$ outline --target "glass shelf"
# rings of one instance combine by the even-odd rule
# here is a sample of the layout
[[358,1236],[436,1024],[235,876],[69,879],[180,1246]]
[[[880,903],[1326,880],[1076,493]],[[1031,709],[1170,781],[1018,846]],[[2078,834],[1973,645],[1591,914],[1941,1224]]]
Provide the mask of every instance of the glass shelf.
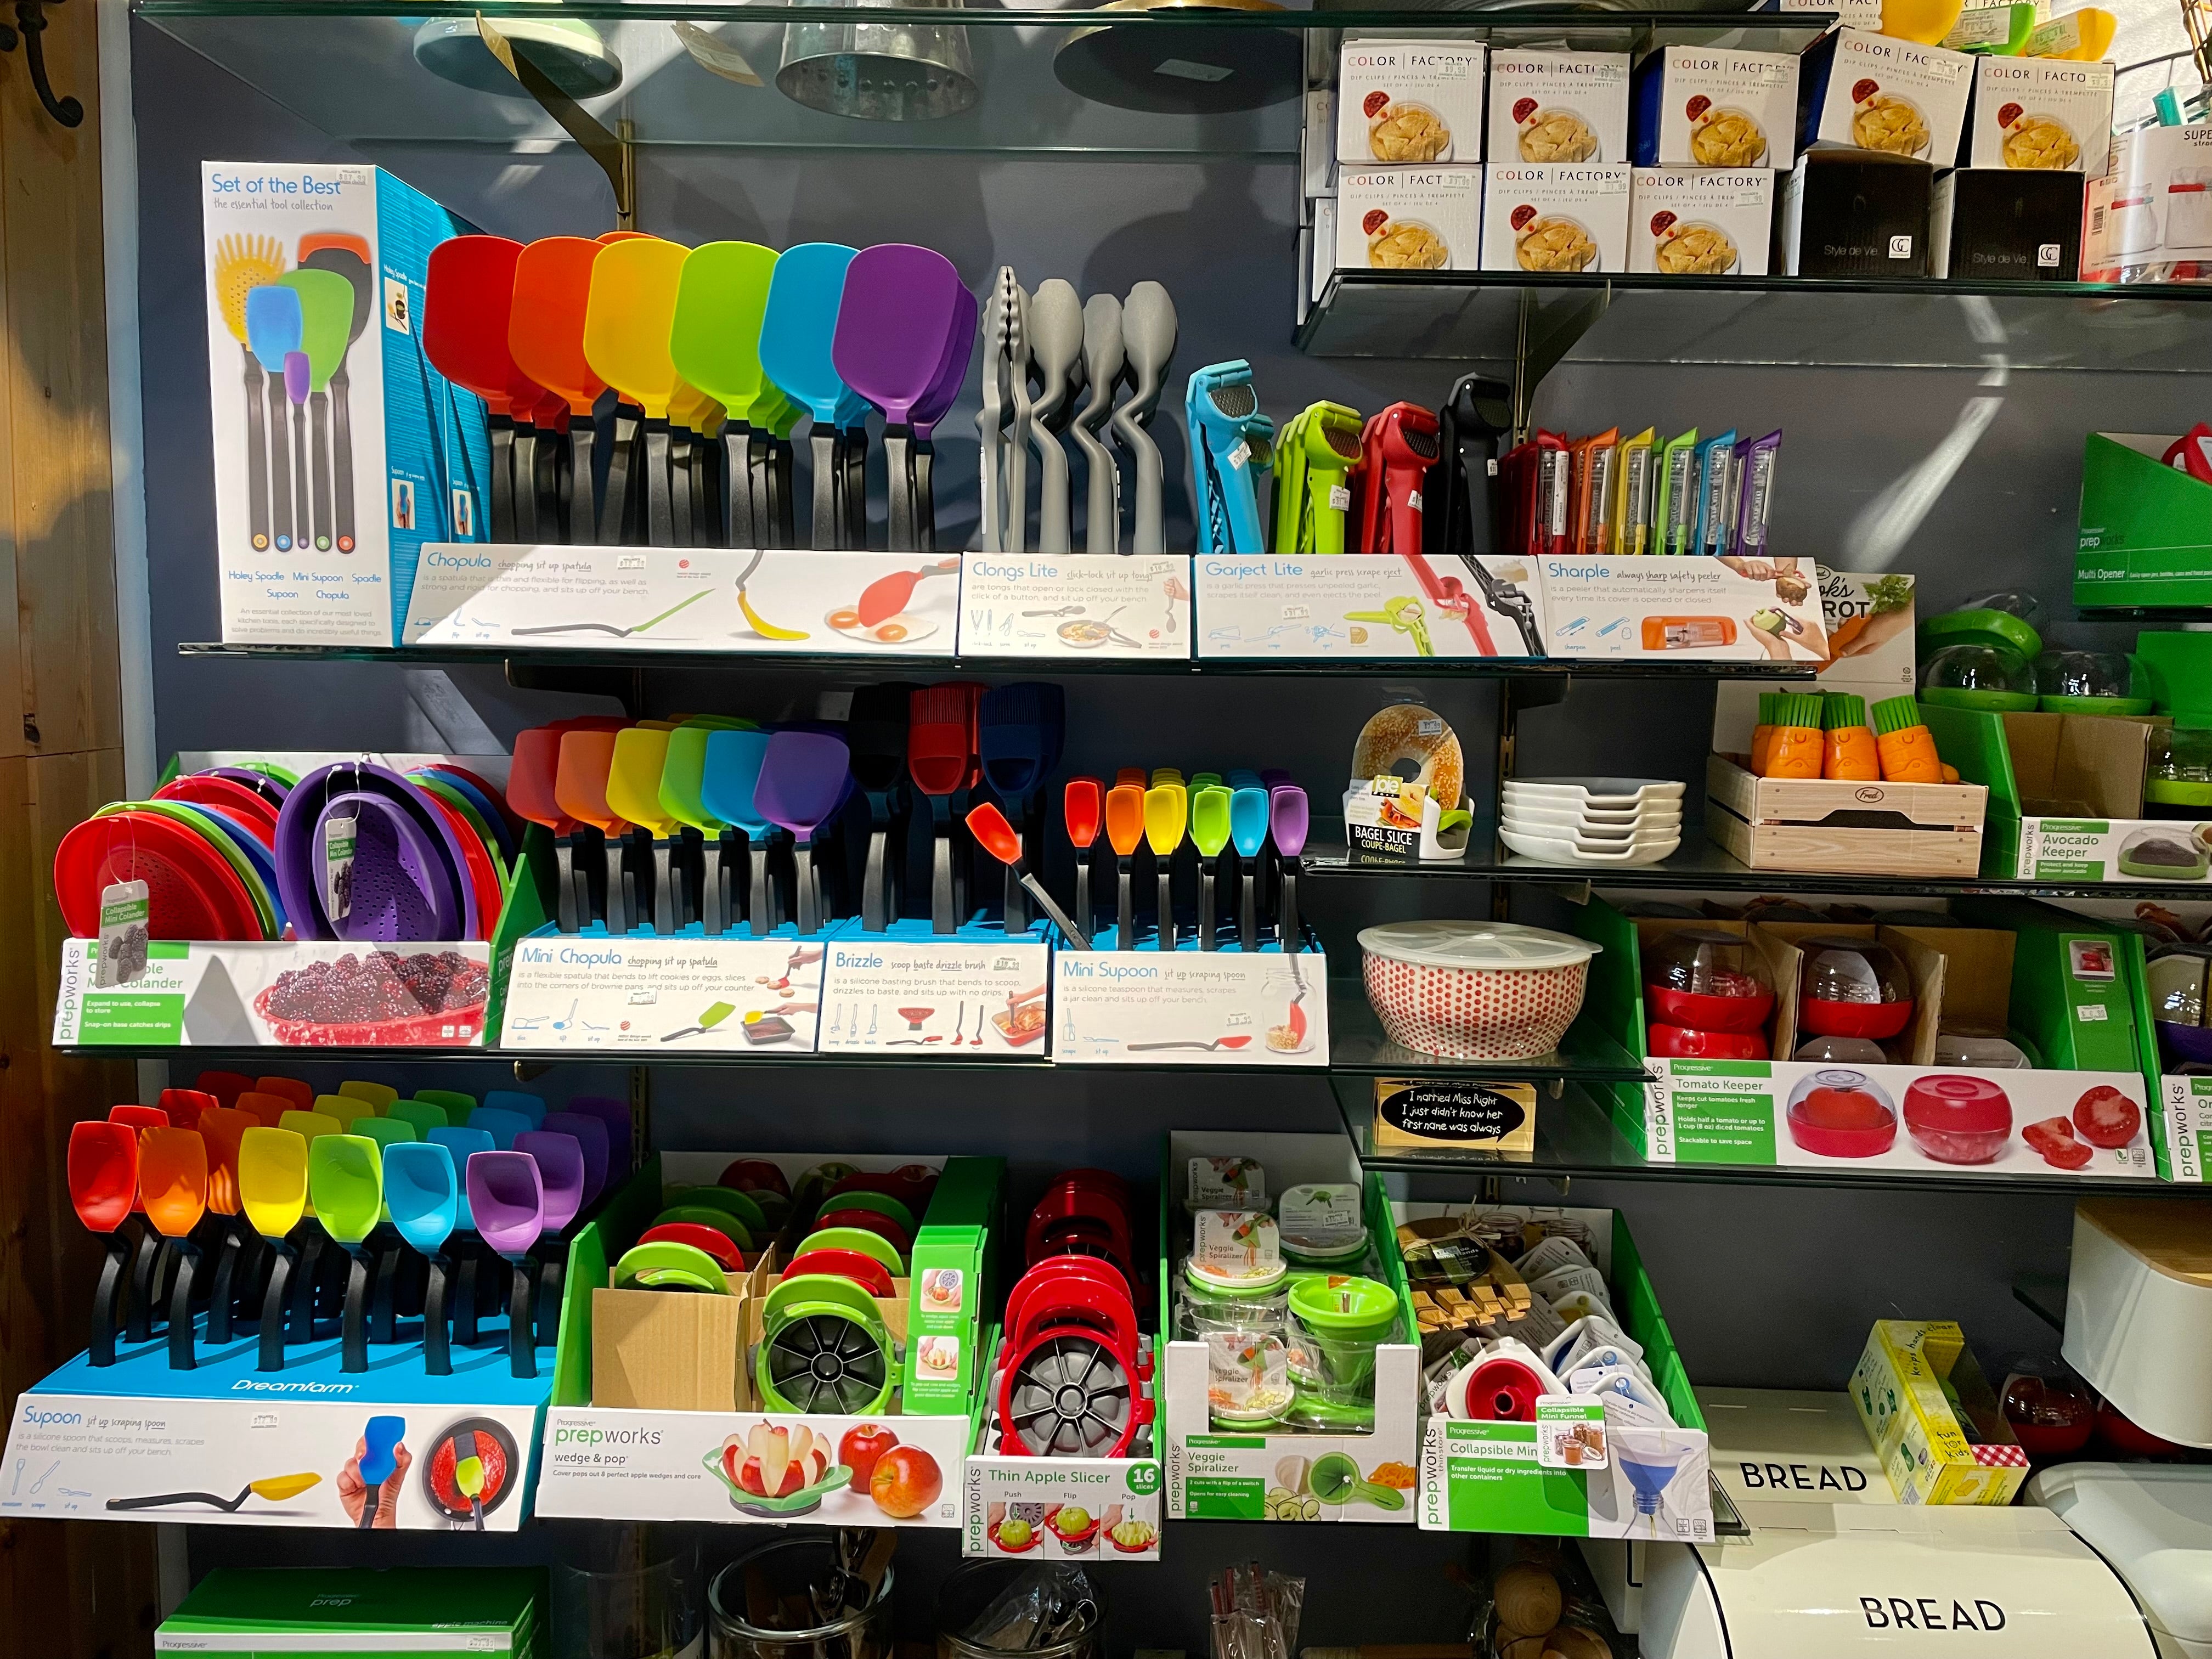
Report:
[[1568,1083],[1560,1097],[1539,1096],[1534,1152],[1523,1155],[1441,1146],[1377,1147],[1374,1141],[1372,1089],[1366,1080],[1340,1074],[1332,1079],[1340,1115],[1363,1167],[1384,1173],[1414,1172],[1468,1177],[1573,1177],[1853,1189],[1872,1188],[2073,1198],[2105,1194],[2146,1197],[2200,1195],[2198,1186],[2154,1180],[2021,1176],[1997,1177],[1875,1170],[1846,1171],[1821,1168],[1686,1163],[1652,1163],[1644,1160],[1615,1126],[1601,1100],[1577,1084]]
[[2101,882],[2010,878],[1983,876],[1944,877],[1805,872],[1752,869],[1691,828],[1676,854],[1657,864],[1631,867],[1558,866],[1513,853],[1495,840],[1491,826],[1480,825],[1468,853],[1457,859],[1416,865],[1362,861],[1345,846],[1334,841],[1310,845],[1300,860],[1302,871],[1316,877],[1498,881],[1539,884],[1590,885],[1605,890],[1644,889],[1771,893],[1948,896],[1975,895],[2170,901],[2212,898],[2207,884],[2128,880]]
[[1639,1081],[1645,1075],[1643,1065],[1592,1022],[1579,1019],[1569,1030],[1558,1052],[1534,1060],[1510,1061],[1468,1061],[1448,1059],[1404,1048],[1389,1040],[1358,983],[1340,980],[1330,983],[1331,1073],[1343,1078],[1370,1079],[1379,1076],[1410,1076],[1481,1081],[1512,1081],[1546,1084],[1577,1079],[1592,1082]]
[[843,672],[861,682],[886,676],[1053,678],[1112,674],[1173,678],[1327,677],[1392,680],[1469,678],[1563,679],[1577,677],[1687,681],[1812,678],[1814,665],[1751,661],[1680,662],[1598,659],[1402,659],[1363,661],[1313,659],[1154,660],[1076,656],[1024,659],[871,654],[748,653],[742,652],[625,652],[617,648],[549,649],[435,645],[395,648],[343,646],[247,645],[185,641],[177,647],[182,657],[240,660],[379,662],[404,666],[517,664],[538,668],[698,669]]
[[2212,284],[2137,285],[1817,279],[1785,276],[1533,276],[1504,272],[1337,273],[1296,336],[1302,350],[1322,357],[1430,357],[1510,366],[1524,337],[1532,357],[1586,363],[2052,368],[2189,374],[2212,369]]
[[[1115,38],[1140,83],[1187,92],[1219,79],[1205,71],[1231,62],[1285,88],[1279,100],[1258,109],[1206,115],[1120,108],[1078,95],[1054,74],[1057,58],[1084,27],[1070,20],[1083,6],[993,9],[869,8],[870,23],[963,27],[981,96],[967,112],[933,120],[890,124],[828,115],[792,101],[775,88],[787,24],[854,21],[848,7],[681,0],[491,0],[477,9],[491,18],[590,25],[622,69],[621,86],[583,104],[609,126],[627,119],[641,144],[813,149],[870,147],[908,151],[1074,153],[1133,158],[1189,156],[1296,157],[1302,113],[1296,90],[1308,79],[1328,80],[1338,29],[1354,28],[1511,42],[1569,40],[1589,49],[1628,49],[1656,40],[1793,51],[1833,19],[1831,13],[1742,15],[1740,5],[1638,12],[1632,19],[1565,5],[1515,9],[1508,19],[1421,4],[1260,11],[1131,10],[1114,16]],[[457,142],[507,147],[564,141],[556,125],[527,99],[477,91],[440,78],[417,64],[412,46],[425,15],[420,0],[137,0],[137,14],[332,137],[363,143]],[[701,67],[672,25],[680,21],[707,32],[715,50],[734,51],[766,86],[740,85]],[[1164,80],[1153,64],[1172,56],[1187,65]]]

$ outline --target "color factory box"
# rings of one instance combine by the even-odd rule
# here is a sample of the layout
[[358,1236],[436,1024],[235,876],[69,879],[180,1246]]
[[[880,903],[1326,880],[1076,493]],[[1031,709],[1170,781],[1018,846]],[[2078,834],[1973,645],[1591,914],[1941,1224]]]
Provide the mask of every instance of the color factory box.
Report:
[[441,377],[424,356],[421,322],[430,249],[474,228],[388,173],[371,167],[308,167],[216,161],[202,165],[210,374],[223,637],[227,642],[392,646],[426,544],[482,539],[489,453],[484,404]]

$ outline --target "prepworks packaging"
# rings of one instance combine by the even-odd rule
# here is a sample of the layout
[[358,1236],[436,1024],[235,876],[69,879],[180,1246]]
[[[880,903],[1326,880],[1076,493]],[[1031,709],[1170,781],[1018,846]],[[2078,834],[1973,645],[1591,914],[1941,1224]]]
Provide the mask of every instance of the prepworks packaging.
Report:
[[229,642],[392,646],[395,643],[424,545],[482,538],[481,497],[490,458],[483,403],[445,381],[422,355],[420,324],[430,249],[473,228],[394,176],[375,167],[210,161],[202,165],[210,392],[223,638]]

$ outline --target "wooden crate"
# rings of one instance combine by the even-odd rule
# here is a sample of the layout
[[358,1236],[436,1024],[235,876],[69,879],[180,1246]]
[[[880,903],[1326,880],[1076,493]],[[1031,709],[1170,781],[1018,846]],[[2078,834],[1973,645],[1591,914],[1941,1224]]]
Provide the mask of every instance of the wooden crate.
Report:
[[1714,753],[1708,760],[1706,833],[1709,840],[1753,869],[1886,876],[1978,874],[1988,792],[1984,786],[1964,784],[1900,784],[1759,778],[1735,757]]

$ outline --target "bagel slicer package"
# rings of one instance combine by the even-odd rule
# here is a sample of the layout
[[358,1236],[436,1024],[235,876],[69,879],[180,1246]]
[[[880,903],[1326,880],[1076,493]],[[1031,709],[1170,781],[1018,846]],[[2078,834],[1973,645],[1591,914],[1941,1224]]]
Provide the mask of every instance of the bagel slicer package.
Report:
[[1978,60],[1966,53],[1843,27],[1823,37],[1804,53],[1803,127],[1799,137],[1804,145],[1863,149],[1948,168],[1956,164]]
[[1485,190],[1481,269],[1560,273],[1622,271],[1626,267],[1631,168],[1625,164],[1492,165]]
[[1336,160],[1346,167],[1431,167],[1446,163],[1476,164],[1482,162],[1486,47],[1479,42],[1346,38],[1341,46],[1337,98]]
[[1492,161],[1532,163],[1615,162],[1627,159],[1629,59],[1627,53],[1544,50],[1498,49],[1490,57],[1490,110],[1486,151]]
[[1791,54],[1669,46],[1650,53],[1636,68],[1632,90],[1632,161],[1638,166],[1789,168],[1794,161],[1799,74],[1797,58]]
[[2043,169],[2094,173],[2104,169],[2110,149],[2114,75],[2112,64],[1985,56],[1977,58],[1967,166],[1972,168]]
[[1777,175],[1768,169],[1646,168],[1633,169],[1630,203],[1627,270],[1632,272],[1711,276],[1766,276]]
[[1340,270],[1469,270],[1478,268],[1484,170],[1479,167],[1443,167],[1348,170],[1340,174],[1335,221],[1335,265]]

